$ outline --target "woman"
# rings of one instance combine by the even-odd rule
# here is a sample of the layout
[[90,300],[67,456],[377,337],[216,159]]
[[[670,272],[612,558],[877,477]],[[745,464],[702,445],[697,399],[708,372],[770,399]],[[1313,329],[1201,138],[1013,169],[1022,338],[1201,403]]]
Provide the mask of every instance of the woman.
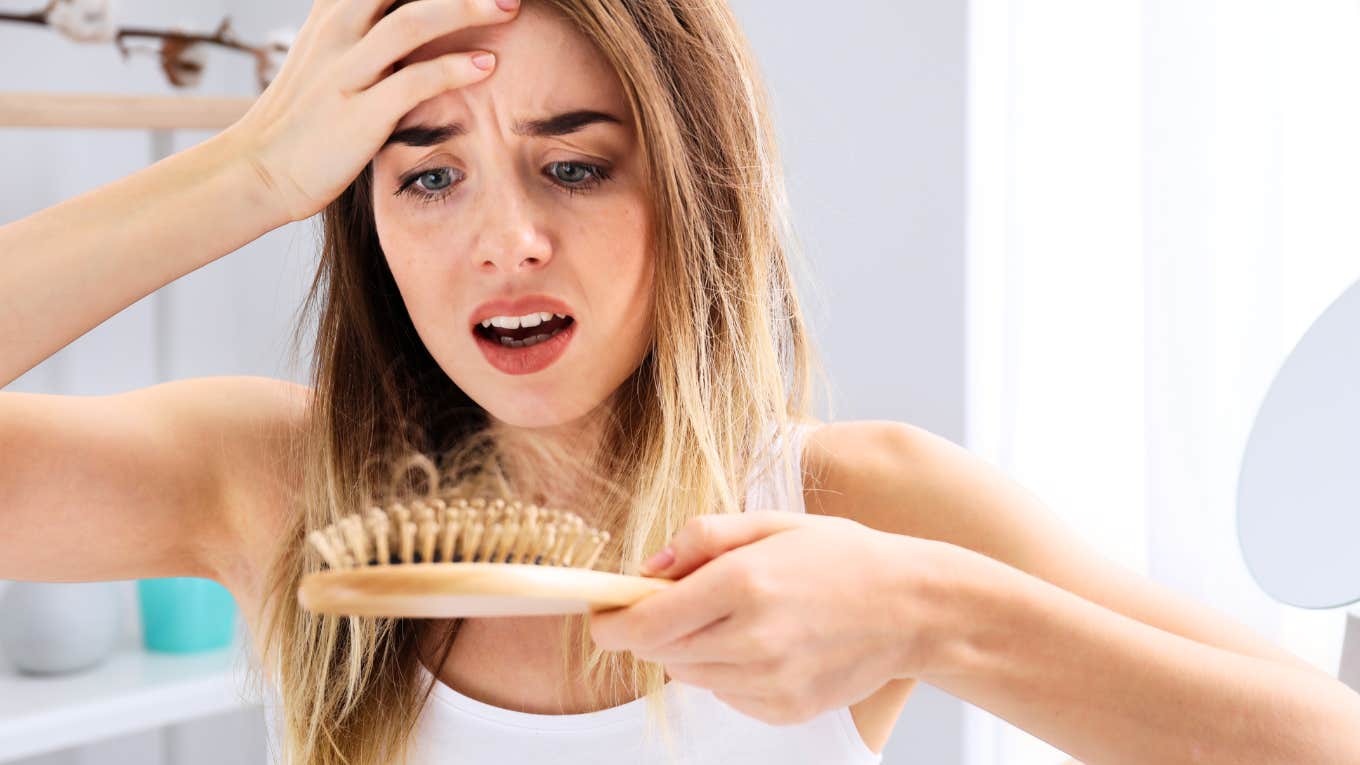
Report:
[[[1360,701],[1344,686],[1240,627],[1095,556],[1023,489],[952,443],[900,422],[817,423],[806,416],[807,343],[784,247],[782,182],[760,82],[732,17],[720,3],[671,0],[540,0],[521,9],[511,0],[317,0],[279,77],[240,121],[216,137],[119,181],[0,228],[0,304],[6,306],[0,374],[11,380],[126,304],[285,223],[323,213],[323,259],[309,304],[319,309],[312,386],[247,377],[185,380],[102,398],[0,395],[0,493],[8,532],[0,541],[0,577],[69,580],[191,575],[217,579],[235,594],[282,702],[282,741],[291,762],[502,761],[641,762],[668,756],[663,737],[645,738],[639,695],[678,715],[669,754],[690,762],[875,762],[913,685],[921,679],[992,711],[1088,762],[1360,762],[1355,738],[1333,735],[1360,723]],[[508,458],[527,436],[607,478],[593,485],[544,468],[516,473],[534,492],[589,513],[620,537],[616,566],[680,580],[671,590],[583,623],[546,618],[439,621],[316,618],[299,610],[292,595],[302,573],[320,564],[305,553],[304,534],[354,507],[369,460],[407,446],[457,457],[488,441]],[[589,656],[565,650],[563,626],[575,626]]]

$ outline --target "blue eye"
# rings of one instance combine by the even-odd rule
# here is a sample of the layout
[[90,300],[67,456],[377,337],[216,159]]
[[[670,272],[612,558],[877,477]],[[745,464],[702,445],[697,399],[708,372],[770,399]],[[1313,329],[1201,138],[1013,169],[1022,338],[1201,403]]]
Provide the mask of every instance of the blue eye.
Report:
[[[412,196],[423,202],[437,202],[449,193],[448,189],[453,185],[452,168],[443,167],[419,171],[405,177],[401,182],[396,194]],[[438,179],[447,178],[442,182]]]
[[[462,174],[456,179],[452,176],[457,171],[447,167],[440,167],[415,172],[401,179],[396,195],[409,195],[424,203],[438,202],[449,195]],[[554,186],[570,194],[574,194],[594,188],[611,177],[611,173],[604,167],[590,163],[565,161],[549,163],[545,173],[553,181]]]
[[[592,177],[587,166],[583,163],[565,162],[552,163],[550,173],[556,179],[573,185]],[[568,171],[562,174],[563,169]]]
[[[580,191],[594,188],[611,177],[610,172],[602,166],[588,163],[567,161],[550,163],[548,174],[565,190],[569,193],[574,194]],[[568,170],[565,174],[558,172],[564,169]]]
[[416,178],[419,180],[444,177],[446,180],[442,183],[436,180],[433,184],[422,184],[425,189],[431,192],[437,192],[452,184],[451,175],[448,168],[438,168],[433,170],[423,172]]

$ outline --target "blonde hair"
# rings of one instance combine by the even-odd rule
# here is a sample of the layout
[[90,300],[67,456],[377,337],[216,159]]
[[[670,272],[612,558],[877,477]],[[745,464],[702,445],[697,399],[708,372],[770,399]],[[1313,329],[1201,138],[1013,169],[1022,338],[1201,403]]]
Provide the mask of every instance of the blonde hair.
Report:
[[[782,464],[785,486],[797,485],[796,467],[774,449],[790,423],[808,412],[813,360],[790,269],[794,245],[767,96],[737,21],[722,0],[536,0],[555,8],[595,44],[617,72],[631,105],[649,187],[656,272],[652,343],[639,367],[607,403],[607,425],[590,470],[603,477],[600,522],[619,539],[610,559],[616,570],[633,570],[689,519],[710,512],[740,512],[749,483]],[[304,308],[316,314],[312,405],[294,456],[302,475],[296,508],[268,577],[264,666],[273,669],[282,709],[283,762],[364,765],[400,761],[430,686],[418,687],[417,649],[422,620],[325,617],[301,611],[293,594],[302,575],[321,566],[303,544],[306,531],[333,522],[372,498],[374,466],[409,451],[444,454],[448,464],[498,465],[506,433],[442,371],[417,336],[380,250],[370,204],[371,165],[322,214],[324,236],[320,266]],[[586,659],[588,688],[620,679],[645,693],[655,714],[664,680],[662,668],[625,654],[603,654],[590,643],[583,619],[574,621],[576,646]],[[512,484],[529,471],[506,470]],[[446,655],[456,629],[442,643]]]

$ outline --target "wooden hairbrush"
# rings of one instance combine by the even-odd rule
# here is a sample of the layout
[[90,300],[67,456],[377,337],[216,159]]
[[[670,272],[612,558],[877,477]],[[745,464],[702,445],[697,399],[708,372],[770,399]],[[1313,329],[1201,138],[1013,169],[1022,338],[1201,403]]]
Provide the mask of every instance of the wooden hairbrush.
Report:
[[577,514],[496,498],[425,497],[368,508],[363,516],[356,512],[308,535],[308,542],[324,559],[329,569],[304,575],[298,590],[298,601],[305,610],[326,614],[383,617],[446,618],[577,613],[626,606],[670,585],[671,580],[613,573],[594,568],[611,536],[586,524]]

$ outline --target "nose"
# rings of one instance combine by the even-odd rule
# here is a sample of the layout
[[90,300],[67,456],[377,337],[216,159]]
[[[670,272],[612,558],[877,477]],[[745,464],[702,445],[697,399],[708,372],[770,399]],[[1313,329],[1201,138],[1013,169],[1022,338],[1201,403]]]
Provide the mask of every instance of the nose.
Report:
[[483,188],[483,203],[476,224],[480,230],[476,252],[477,269],[485,273],[513,273],[542,269],[552,259],[552,244],[538,217],[536,208],[520,182],[503,176],[490,188]]

